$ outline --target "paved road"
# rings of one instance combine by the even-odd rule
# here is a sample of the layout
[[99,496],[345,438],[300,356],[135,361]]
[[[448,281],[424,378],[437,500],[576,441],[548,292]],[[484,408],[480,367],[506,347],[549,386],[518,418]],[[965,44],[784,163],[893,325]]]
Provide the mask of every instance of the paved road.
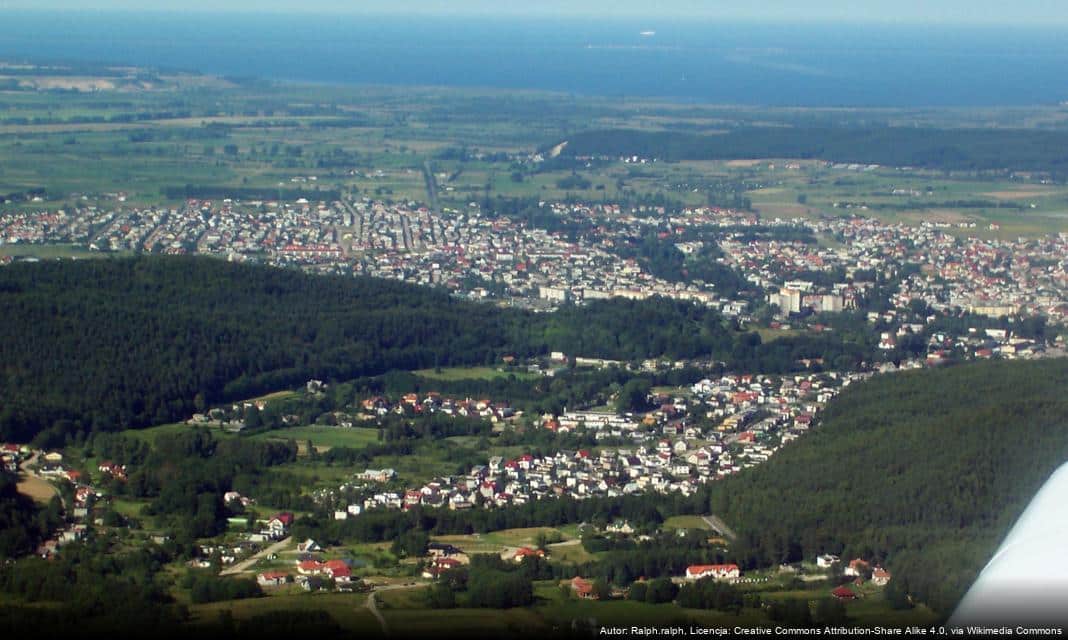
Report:
[[440,213],[437,192],[437,184],[429,161],[425,161],[423,166],[426,188],[428,195],[429,207],[432,213]]
[[703,520],[716,532],[733,541],[737,538],[736,533],[731,530],[722,519],[715,515],[708,516],[703,516]]
[[288,537],[271,545],[243,561],[233,565],[221,571],[220,575],[225,576],[245,572],[258,560],[272,553],[276,553],[282,550],[291,542],[292,538]]

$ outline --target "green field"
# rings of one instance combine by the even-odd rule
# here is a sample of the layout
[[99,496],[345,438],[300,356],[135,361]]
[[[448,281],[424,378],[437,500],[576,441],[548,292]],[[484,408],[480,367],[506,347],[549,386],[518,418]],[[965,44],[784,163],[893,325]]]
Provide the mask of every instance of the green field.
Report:
[[103,258],[118,255],[113,253],[104,253],[92,251],[86,247],[78,245],[60,244],[0,244],[0,257],[6,256],[17,257],[30,257],[44,260],[65,258]]
[[672,516],[663,522],[663,528],[668,529],[696,529],[711,530],[711,527],[700,516],[688,515]]
[[453,368],[425,369],[413,371],[418,376],[433,380],[451,381],[477,379],[488,380],[513,376],[521,380],[532,380],[537,379],[539,375],[521,371],[511,371],[487,367],[451,367]]
[[163,435],[168,435],[185,432],[198,428],[209,429],[213,437],[220,438],[230,438],[236,436],[219,428],[206,425],[191,425],[184,423],[174,423],[141,429],[128,430],[125,433],[146,441],[152,443],[159,437]]
[[318,593],[313,594],[300,593],[295,595],[274,595],[260,598],[195,605],[190,605],[191,620],[192,624],[215,623],[222,612],[227,611],[238,621],[276,611],[326,611],[345,629],[377,637],[381,635],[381,628],[371,613],[365,606],[367,595],[359,593],[347,594]]
[[302,448],[309,439],[318,451],[324,451],[334,447],[345,447],[358,448],[377,441],[378,437],[378,430],[370,428],[350,428],[314,425],[308,425],[271,430],[255,434],[251,439],[258,440],[295,440]]

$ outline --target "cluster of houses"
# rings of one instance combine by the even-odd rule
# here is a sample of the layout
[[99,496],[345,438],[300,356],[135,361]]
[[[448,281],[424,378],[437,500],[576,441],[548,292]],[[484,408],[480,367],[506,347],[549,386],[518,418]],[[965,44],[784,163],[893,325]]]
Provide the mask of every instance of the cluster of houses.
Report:
[[[603,447],[596,451],[580,450],[541,455],[525,454],[512,459],[493,457],[463,475],[435,478],[421,486],[404,489],[383,488],[364,493],[357,502],[347,502],[341,497],[354,488],[347,484],[320,497],[333,502],[336,519],[347,519],[369,509],[408,509],[417,506],[457,509],[505,507],[540,499],[565,496],[580,499],[650,492],[694,494],[700,485],[766,461],[785,444],[805,433],[814,424],[815,416],[841,388],[863,375],[829,373],[778,377],[755,375],[726,375],[716,380],[706,379],[694,384],[689,398],[653,394],[649,397],[657,408],[644,415],[618,415],[610,413],[567,411],[560,415],[542,416],[541,427],[561,433],[577,430],[593,430],[598,439],[616,438],[618,442],[633,443],[634,447]],[[388,483],[397,477],[393,469],[369,469],[354,476],[361,481]]]
[[397,400],[378,395],[367,398],[361,401],[360,405],[364,412],[372,416],[384,416],[390,413],[401,415],[417,415],[438,414],[461,417],[481,418],[494,423],[516,417],[517,412],[505,402],[495,402],[489,399],[473,400],[469,398],[461,400],[444,397],[436,392],[429,392],[423,398],[415,393],[404,394]]
[[[635,260],[620,258],[615,249],[623,237],[639,237],[655,224],[665,242],[694,228],[724,228],[717,242],[724,254],[721,261],[770,293],[768,299],[786,315],[811,312],[836,312],[851,308],[870,290],[876,276],[895,275],[904,264],[920,264],[922,271],[908,276],[894,296],[896,306],[921,298],[938,311],[960,309],[986,315],[1043,315],[1055,321],[1068,320],[1068,261],[1057,258],[1068,254],[1068,233],[1012,241],[978,237],[959,238],[937,223],[887,224],[871,218],[849,217],[815,221],[800,219],[760,219],[753,214],[712,207],[692,207],[676,212],[606,203],[539,203],[548,215],[596,224],[602,233],[573,240],[562,233],[530,228],[523,222],[484,215],[475,202],[465,210],[432,211],[412,203],[391,204],[369,199],[339,202],[191,200],[176,208],[101,210],[93,205],[52,212],[11,212],[0,214],[0,243],[75,242],[97,249],[176,253],[199,252],[270,261],[277,264],[312,264],[332,272],[365,274],[451,288],[472,299],[499,296],[552,308],[566,302],[615,297],[638,299],[659,295],[716,307],[728,315],[746,319],[747,302],[722,297],[711,284],[666,282],[643,270]],[[817,282],[812,273],[845,274],[849,282]],[[674,245],[685,254],[694,251],[703,243],[681,239]],[[783,229],[792,233],[759,235],[747,230],[758,225],[762,229]],[[793,231],[836,239],[832,242],[812,242]]]
[[29,448],[22,445],[5,443],[0,446],[0,466],[6,471],[10,473],[17,473],[19,464],[25,455],[29,454]]
[[[36,473],[43,478],[69,481],[73,486],[73,504],[65,504],[66,517],[64,526],[53,532],[52,536],[38,545],[35,553],[42,557],[50,557],[63,545],[85,539],[89,531],[89,518],[94,502],[104,494],[91,484],[91,478],[86,477],[82,472],[64,465],[64,455],[56,450],[47,452],[37,452]],[[2,446],[5,456],[5,467],[11,459],[13,469],[17,471],[19,462],[31,453],[28,447],[6,444]],[[125,479],[125,470],[120,468],[121,479]]]

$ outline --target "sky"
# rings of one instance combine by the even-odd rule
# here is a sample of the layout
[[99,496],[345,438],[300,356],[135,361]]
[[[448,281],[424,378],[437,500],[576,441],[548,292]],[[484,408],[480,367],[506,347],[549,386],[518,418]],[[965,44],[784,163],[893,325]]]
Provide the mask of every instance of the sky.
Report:
[[960,24],[1068,25],[1068,3],[1064,0],[869,0],[664,0],[451,0],[155,0],[0,0],[0,10],[103,10],[239,12],[447,15],[519,17],[586,16],[689,18],[757,21],[882,22]]

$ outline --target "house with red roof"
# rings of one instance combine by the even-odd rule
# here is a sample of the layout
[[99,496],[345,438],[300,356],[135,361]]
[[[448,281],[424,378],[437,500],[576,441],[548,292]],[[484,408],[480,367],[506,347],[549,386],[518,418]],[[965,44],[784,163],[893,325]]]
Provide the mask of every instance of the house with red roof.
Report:
[[581,599],[597,599],[597,596],[594,590],[592,582],[577,576],[571,580],[570,584],[572,591]]
[[838,587],[831,592],[832,596],[839,600],[853,600],[857,598],[857,594],[848,587],[843,585]]
[[540,549],[535,550],[528,547],[522,547],[516,551],[513,557],[515,562],[519,563],[528,557],[538,557],[545,558],[546,554],[544,550]]
[[872,577],[872,583],[879,586],[886,586],[892,577],[890,572],[878,566],[873,570]]
[[736,564],[717,564],[713,565],[692,565],[687,567],[685,577],[689,580],[699,580],[704,578],[723,579],[735,579],[740,577],[740,567]]
[[279,586],[285,584],[289,576],[287,573],[280,571],[270,571],[261,573],[257,577],[257,583],[261,586]]

